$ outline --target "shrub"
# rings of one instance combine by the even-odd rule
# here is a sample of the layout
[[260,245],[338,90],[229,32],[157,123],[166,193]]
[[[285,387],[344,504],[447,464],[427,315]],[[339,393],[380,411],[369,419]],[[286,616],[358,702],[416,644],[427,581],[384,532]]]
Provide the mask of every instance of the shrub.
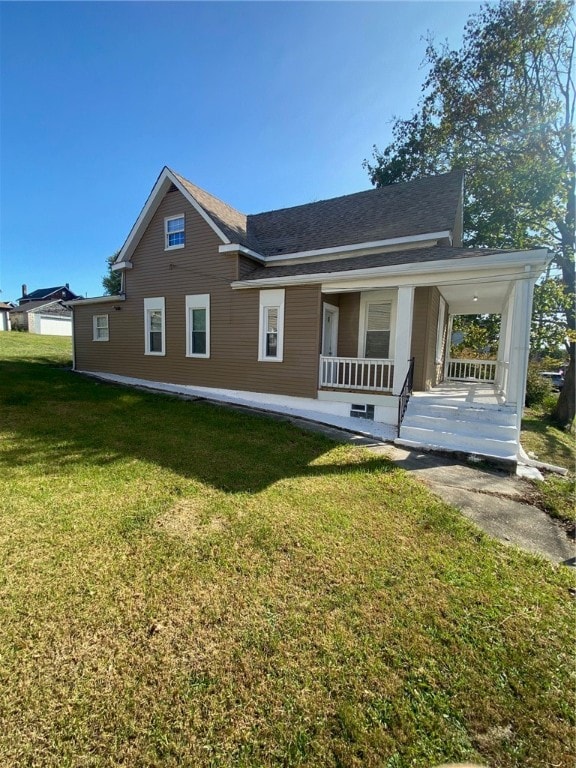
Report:
[[532,364],[528,367],[526,387],[525,405],[529,407],[536,405],[542,405],[545,400],[549,399],[552,394],[552,386],[550,381],[541,376],[539,367]]

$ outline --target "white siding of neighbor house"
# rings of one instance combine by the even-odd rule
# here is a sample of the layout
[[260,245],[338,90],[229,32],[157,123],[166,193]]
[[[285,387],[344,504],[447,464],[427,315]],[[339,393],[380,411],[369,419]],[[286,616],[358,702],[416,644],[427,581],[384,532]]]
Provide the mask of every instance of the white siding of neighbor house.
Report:
[[52,315],[45,315],[30,313],[29,318],[29,332],[44,335],[72,336],[72,321],[71,317],[60,317]]

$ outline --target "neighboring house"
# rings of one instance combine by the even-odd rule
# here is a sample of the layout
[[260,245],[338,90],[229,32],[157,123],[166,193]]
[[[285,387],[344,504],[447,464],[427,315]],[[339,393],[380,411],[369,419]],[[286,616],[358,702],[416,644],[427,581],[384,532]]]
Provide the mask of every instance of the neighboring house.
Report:
[[68,336],[72,336],[72,311],[60,301],[29,301],[11,310],[10,315],[13,330],[24,330],[34,334]]
[[0,331],[10,331],[11,329],[10,311],[14,308],[14,305],[10,303],[0,302]]
[[68,301],[81,299],[81,297],[70,290],[68,282],[65,285],[48,288],[38,289],[28,294],[26,283],[22,285],[22,295],[18,300],[19,306],[34,302],[44,302],[45,304],[52,301],[61,300]]
[[14,309],[14,305],[10,302],[0,301],[0,331],[9,331],[11,328],[10,316],[10,312]]
[[[524,396],[533,285],[549,261],[546,250],[512,251],[462,248],[463,173],[455,172],[289,208],[246,216],[164,167],[114,264],[122,274],[122,294],[73,302],[75,370],[117,378],[185,385],[209,397],[237,397],[271,408],[287,408],[342,417],[360,415],[382,424],[397,424],[399,403],[413,359],[413,389],[424,393],[447,379],[478,380],[491,386],[514,429],[514,447],[506,446],[507,458],[517,455],[519,415]],[[498,360],[465,368],[448,357],[452,315],[498,313],[502,320]],[[439,445],[440,425],[435,422],[420,438],[412,433],[400,436],[416,444]]]

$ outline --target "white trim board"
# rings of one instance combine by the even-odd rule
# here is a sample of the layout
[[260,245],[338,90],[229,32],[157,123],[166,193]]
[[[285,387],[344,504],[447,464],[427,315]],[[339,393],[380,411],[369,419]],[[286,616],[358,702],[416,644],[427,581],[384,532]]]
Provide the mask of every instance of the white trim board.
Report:
[[314,249],[298,252],[292,252],[270,256],[265,256],[238,244],[230,243],[219,247],[219,252],[224,253],[240,252],[266,263],[272,263],[308,259],[312,257],[321,256],[333,257],[339,254],[345,256],[358,251],[368,251],[398,245],[427,242],[435,242],[442,239],[448,239],[452,244],[452,234],[450,229],[436,232],[405,236],[374,241],[367,241],[354,244]]

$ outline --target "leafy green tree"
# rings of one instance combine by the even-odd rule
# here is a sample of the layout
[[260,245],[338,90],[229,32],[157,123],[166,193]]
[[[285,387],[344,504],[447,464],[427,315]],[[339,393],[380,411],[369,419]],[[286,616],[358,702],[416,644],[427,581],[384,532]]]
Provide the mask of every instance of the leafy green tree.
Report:
[[500,315],[458,315],[454,317],[452,328],[453,335],[459,333],[461,340],[457,344],[453,344],[451,350],[451,356],[457,358],[466,358],[495,359],[497,354],[500,328]]
[[575,85],[574,81],[575,25],[572,2],[568,0],[502,0],[497,4],[486,4],[466,25],[461,50],[452,50],[428,40],[426,59],[429,68],[417,110],[409,119],[397,119],[393,126],[393,142],[382,151],[374,147],[373,160],[364,162],[373,183],[379,186],[458,168],[466,170],[465,243],[476,246],[523,248],[546,245],[553,251],[569,301],[565,309],[570,365],[554,416],[560,424],[571,424],[575,416],[574,375],[575,354],[574,259],[576,209],[575,192],[574,123]]
[[566,342],[568,331],[566,319],[569,310],[570,298],[562,281],[558,278],[548,278],[535,286],[532,324],[531,333],[531,357],[535,360],[541,360],[547,357],[558,357],[558,351],[562,349],[564,355],[566,351]]
[[106,295],[118,295],[121,291],[121,273],[118,271],[113,271],[112,267],[120,251],[118,250],[106,259],[107,265],[107,273],[102,280],[102,284]]

